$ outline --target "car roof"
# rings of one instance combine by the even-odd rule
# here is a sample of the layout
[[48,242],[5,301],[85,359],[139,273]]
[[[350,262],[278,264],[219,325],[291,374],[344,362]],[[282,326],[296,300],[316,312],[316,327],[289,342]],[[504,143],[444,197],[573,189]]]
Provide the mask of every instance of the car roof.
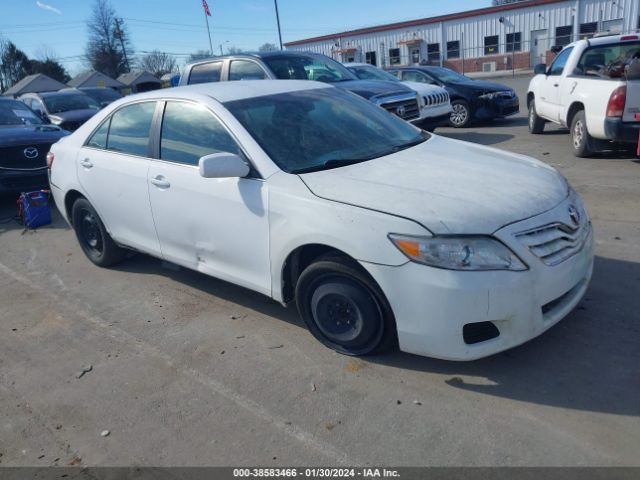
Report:
[[312,52],[300,51],[293,51],[280,50],[276,51],[256,52],[246,52],[235,54],[231,54],[206,58],[207,59],[198,60],[187,64],[187,67],[205,63],[209,63],[215,61],[221,61],[226,59],[251,58],[256,58],[256,59],[273,57],[278,56],[288,56],[292,57],[299,56],[324,56],[324,55]]
[[342,65],[348,68],[349,67],[369,67],[378,68],[378,67],[366,63],[356,62],[347,62]]
[[311,90],[326,88],[335,88],[330,85],[320,82],[304,80],[245,80],[243,81],[217,82],[196,84],[192,85],[155,90],[125,97],[125,103],[129,100],[150,99],[159,99],[176,97],[183,98],[188,98],[193,95],[202,95],[210,97],[222,103],[232,101],[291,92]]

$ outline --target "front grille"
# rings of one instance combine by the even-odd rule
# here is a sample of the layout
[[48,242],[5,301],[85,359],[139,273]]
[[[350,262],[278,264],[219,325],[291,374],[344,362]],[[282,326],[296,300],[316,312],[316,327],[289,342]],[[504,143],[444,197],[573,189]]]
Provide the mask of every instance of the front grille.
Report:
[[[32,170],[42,168],[46,168],[46,156],[51,146],[50,144],[31,144],[27,145],[4,147],[0,148],[0,169],[25,170]],[[37,154],[34,158],[29,158],[33,151],[33,148],[37,149]]]
[[554,223],[520,233],[515,235],[535,256],[539,258],[548,266],[553,266],[563,262],[580,251],[584,246],[587,240],[591,230],[591,223],[588,221],[575,227],[570,226],[563,223]]
[[419,108],[418,104],[417,99],[412,99],[408,100],[404,100],[386,103],[382,103],[381,106],[388,111],[396,115],[405,120],[409,120],[414,119],[419,117]]
[[466,344],[474,344],[479,343],[498,337],[500,333],[497,327],[491,322],[477,322],[463,325],[463,339]]
[[424,97],[425,104],[427,107],[445,104],[449,102],[449,95],[446,93],[439,93],[437,94],[429,94]]

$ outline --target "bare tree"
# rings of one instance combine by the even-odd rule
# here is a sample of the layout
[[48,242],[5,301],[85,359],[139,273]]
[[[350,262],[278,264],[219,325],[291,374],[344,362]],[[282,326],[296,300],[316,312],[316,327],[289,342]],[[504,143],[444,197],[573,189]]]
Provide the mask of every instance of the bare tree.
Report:
[[258,50],[258,51],[263,52],[273,51],[277,51],[279,50],[278,46],[272,43],[265,43],[259,47]]
[[234,46],[230,46],[227,50],[228,54],[238,54],[246,52],[246,50]]
[[187,63],[189,63],[197,61],[206,59],[211,57],[211,53],[207,50],[199,50],[196,52],[191,54],[188,58]]
[[123,25],[117,23],[118,19],[116,12],[109,0],[94,0],[94,6],[90,17],[87,22],[89,40],[86,49],[86,59],[92,68],[114,78],[128,71],[127,58],[131,56],[131,48],[128,34]]
[[165,52],[155,50],[142,57],[140,64],[141,68],[148,71],[159,78],[164,74],[171,73],[177,70],[177,61],[173,56]]

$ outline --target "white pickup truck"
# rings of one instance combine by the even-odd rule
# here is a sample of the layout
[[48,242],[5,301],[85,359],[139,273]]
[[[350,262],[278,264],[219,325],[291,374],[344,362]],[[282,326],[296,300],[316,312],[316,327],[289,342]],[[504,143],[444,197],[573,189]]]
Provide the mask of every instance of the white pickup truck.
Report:
[[640,34],[606,36],[577,41],[565,47],[548,68],[542,64],[535,67],[535,75],[528,88],[527,101],[529,112],[529,131],[534,134],[542,134],[547,121],[570,128],[574,154],[579,157],[585,157],[612,143],[637,144],[640,130],[640,44]]

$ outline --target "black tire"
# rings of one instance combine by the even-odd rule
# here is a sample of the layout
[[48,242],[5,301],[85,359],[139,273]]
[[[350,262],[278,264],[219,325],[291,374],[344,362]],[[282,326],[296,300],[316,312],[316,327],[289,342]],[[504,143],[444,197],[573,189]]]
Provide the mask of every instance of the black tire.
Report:
[[464,128],[470,125],[472,120],[472,112],[468,102],[459,99],[451,102],[453,110],[449,118],[449,125],[455,128]]
[[545,120],[538,116],[535,106],[535,99],[532,99],[529,103],[528,127],[531,134],[542,134],[544,130],[545,126]]
[[84,253],[93,263],[101,267],[108,267],[121,262],[124,258],[126,250],[116,245],[108,233],[97,213],[88,200],[84,198],[79,198],[74,203],[72,209],[72,221],[77,238]]
[[394,346],[398,340],[392,311],[380,289],[370,277],[360,269],[357,263],[345,257],[332,255],[323,257],[314,262],[303,271],[297,282],[295,294],[298,311],[312,334],[324,345],[342,354],[356,356],[382,352]]
[[593,139],[588,132],[587,128],[585,112],[581,110],[574,115],[571,124],[571,131],[570,131],[573,150],[575,156],[583,158],[592,155],[594,151],[593,144],[594,144]]

